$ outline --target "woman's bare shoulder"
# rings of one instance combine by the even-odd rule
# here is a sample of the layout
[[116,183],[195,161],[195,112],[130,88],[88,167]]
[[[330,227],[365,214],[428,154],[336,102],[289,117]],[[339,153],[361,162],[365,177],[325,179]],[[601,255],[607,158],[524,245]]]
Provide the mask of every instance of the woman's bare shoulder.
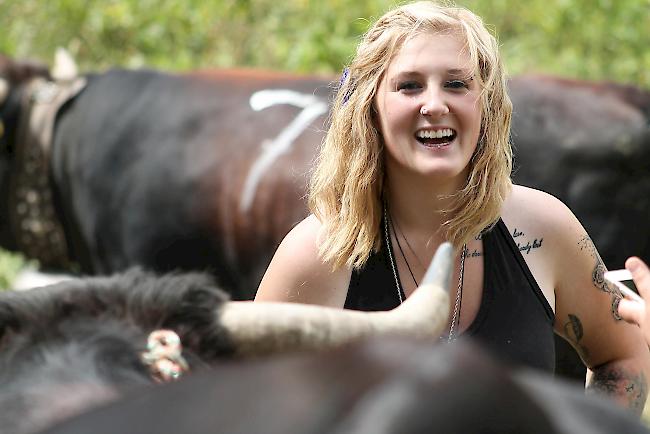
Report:
[[550,194],[536,189],[518,185],[513,185],[510,193],[504,202],[502,209],[502,215],[504,222],[517,225],[524,224],[538,229],[562,226],[569,220],[576,220],[573,214],[570,210],[562,201]]
[[334,270],[330,264],[323,261],[319,254],[320,237],[322,232],[322,224],[315,216],[310,215],[294,227],[285,237],[278,248],[260,284],[256,297],[256,301],[285,301],[343,307],[351,273],[350,269],[342,268]]

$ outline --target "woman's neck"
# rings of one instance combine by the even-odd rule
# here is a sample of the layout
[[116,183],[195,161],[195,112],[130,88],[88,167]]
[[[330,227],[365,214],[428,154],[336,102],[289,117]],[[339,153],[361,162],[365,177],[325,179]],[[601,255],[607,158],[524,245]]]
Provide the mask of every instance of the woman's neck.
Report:
[[388,210],[392,219],[405,231],[421,237],[427,233],[428,237],[439,238],[441,242],[445,240],[441,230],[443,223],[452,217],[446,211],[450,209],[452,202],[451,196],[465,186],[456,179],[445,183],[437,182],[419,177],[408,177],[398,176],[388,176],[385,185]]

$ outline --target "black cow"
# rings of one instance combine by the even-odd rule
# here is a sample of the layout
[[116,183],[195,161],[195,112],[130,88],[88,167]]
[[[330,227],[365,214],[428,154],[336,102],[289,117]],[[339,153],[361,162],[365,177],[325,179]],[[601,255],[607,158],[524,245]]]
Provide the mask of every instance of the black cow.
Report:
[[[450,345],[435,342],[448,314],[448,293],[440,291],[439,282],[449,281],[451,254],[451,249],[438,258],[432,286],[423,285],[401,307],[392,312],[372,314],[289,304],[230,303],[207,275],[189,274],[157,276],[137,270],[105,278],[77,279],[29,291],[0,294],[0,433],[27,434],[59,424],[52,432],[130,432],[327,433],[410,433],[435,431],[449,433],[639,433],[646,432],[633,416],[609,402],[584,395],[584,389],[555,381],[537,372],[507,369],[466,340]],[[155,373],[148,364],[146,341],[151,330],[172,329],[181,338],[182,355],[190,369],[173,385],[157,385]],[[423,330],[423,322],[404,329],[399,326],[415,319],[408,305],[418,310],[425,305],[441,320],[433,321],[427,314],[420,319],[427,324],[436,323],[427,339],[402,334]],[[251,309],[256,314],[235,322],[227,319],[229,308],[241,313]],[[259,358],[259,354],[279,351],[283,354]],[[274,337],[284,344],[269,346]],[[261,315],[270,319],[261,328]],[[282,332],[273,336],[276,323]],[[92,410],[114,401],[107,408]],[[296,312],[305,314],[300,322]]]
[[[61,221],[70,259],[85,273],[109,273],[137,265],[160,271],[179,269],[213,271],[222,286],[237,299],[251,299],[262,274],[282,236],[307,213],[301,199],[305,190],[305,175],[320,139],[329,88],[326,80],[276,74],[254,75],[247,73],[223,72],[207,75],[175,76],[152,71],[114,71],[88,76],[85,88],[58,111],[46,176],[52,183],[16,191],[22,183],[14,179],[24,134],[18,132],[20,103],[25,87],[13,86],[1,113],[6,131],[0,154],[4,165],[0,180],[4,193],[0,215],[16,217],[1,223],[2,246],[29,250],[29,238],[46,226],[51,228],[47,210],[41,207],[51,193],[55,212]],[[66,264],[62,257],[40,257],[44,266]],[[50,188],[29,203],[28,193],[41,188]],[[273,155],[263,150],[276,152],[291,144],[286,154],[273,161]],[[47,247],[47,252],[63,250]],[[15,210],[21,206],[22,216]]]
[[514,146],[516,182],[544,190],[563,200],[581,221],[599,249],[604,262],[610,269],[622,268],[626,258],[634,254],[650,261],[650,92],[635,87],[608,83],[593,83],[539,76],[512,79],[509,88],[514,105],[512,138]]
[[[137,387],[176,378],[185,373],[203,369],[225,359],[251,357],[274,353],[337,347],[364,337],[391,334],[410,334],[434,342],[445,327],[448,311],[452,248],[448,244],[437,253],[427,280],[404,304],[390,312],[368,313],[287,303],[230,302],[205,273],[158,276],[135,269],[123,275],[100,278],[72,279],[53,286],[33,289],[29,291],[0,293],[0,432],[16,434],[32,432],[104,402],[113,400]],[[151,338],[164,337],[157,345]]]

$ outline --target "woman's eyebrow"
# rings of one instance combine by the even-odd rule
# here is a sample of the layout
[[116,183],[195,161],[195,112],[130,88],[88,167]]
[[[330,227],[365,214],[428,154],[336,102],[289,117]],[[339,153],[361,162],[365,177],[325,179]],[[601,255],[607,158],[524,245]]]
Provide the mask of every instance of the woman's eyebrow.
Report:
[[[473,74],[472,70],[468,69],[452,68],[444,71],[445,74],[450,76],[465,77],[471,77]],[[395,78],[402,78],[419,77],[423,75],[423,71],[411,70],[400,70],[392,76]]]
[[450,76],[470,77],[473,75],[471,71],[466,69],[449,69],[448,71],[447,69],[447,74],[452,75]]
[[413,77],[420,76],[423,74],[420,72],[408,70],[404,70],[397,72],[394,76],[394,77],[399,78],[408,78]]

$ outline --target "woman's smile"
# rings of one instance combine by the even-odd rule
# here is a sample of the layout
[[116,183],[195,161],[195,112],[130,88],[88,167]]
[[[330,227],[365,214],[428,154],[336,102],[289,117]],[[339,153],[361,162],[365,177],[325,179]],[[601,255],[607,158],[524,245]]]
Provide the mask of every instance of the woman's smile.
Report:
[[446,127],[439,127],[435,128],[425,128],[418,130],[415,134],[416,140],[425,147],[436,149],[442,149],[451,145],[451,144],[455,139],[457,135],[455,129]]

